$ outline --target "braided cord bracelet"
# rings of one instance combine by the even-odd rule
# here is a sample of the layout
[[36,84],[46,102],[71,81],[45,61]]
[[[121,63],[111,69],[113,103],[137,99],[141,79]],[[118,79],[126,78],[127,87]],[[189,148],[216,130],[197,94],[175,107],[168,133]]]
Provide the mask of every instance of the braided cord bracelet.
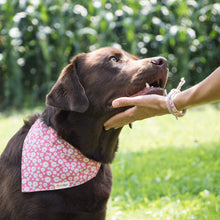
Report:
[[168,110],[170,113],[171,114],[175,116],[178,121],[178,118],[184,116],[186,112],[186,110],[184,110],[181,112],[177,110],[173,101],[173,99],[176,95],[176,94],[180,93],[180,90],[183,85],[185,82],[184,78],[181,78],[181,80],[179,84],[176,89],[172,89],[168,95],[167,96],[167,106]]

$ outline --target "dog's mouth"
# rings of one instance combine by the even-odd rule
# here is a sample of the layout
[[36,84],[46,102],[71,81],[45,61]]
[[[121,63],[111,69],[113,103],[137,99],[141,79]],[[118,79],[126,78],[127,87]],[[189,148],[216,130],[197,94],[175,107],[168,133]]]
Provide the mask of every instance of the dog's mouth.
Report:
[[146,82],[145,86],[142,87],[144,88],[140,90],[131,95],[128,96],[130,97],[134,97],[144,95],[154,94],[163,95],[165,94],[165,88],[164,90],[166,83],[166,77],[165,79],[161,78],[162,79],[158,79],[150,83]]
[[[153,79],[145,79],[144,83],[142,78],[136,85],[128,86],[126,90],[124,95],[118,96],[119,97],[124,97],[122,96],[129,97],[133,97],[147,95],[155,94],[163,96],[166,95],[166,91],[165,88],[167,81],[168,71],[169,71],[167,67],[166,70],[163,71],[159,73],[157,77]],[[112,103],[113,100],[117,98],[117,95],[116,97],[109,99],[109,101],[107,105],[107,109],[111,111],[113,110]]]

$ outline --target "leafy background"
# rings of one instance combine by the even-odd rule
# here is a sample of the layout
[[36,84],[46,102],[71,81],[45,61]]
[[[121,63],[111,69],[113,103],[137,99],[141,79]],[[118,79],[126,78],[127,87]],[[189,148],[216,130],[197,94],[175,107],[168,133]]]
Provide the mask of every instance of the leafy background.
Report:
[[180,77],[184,76],[187,81],[187,86],[193,85],[204,78],[220,65],[220,4],[212,0],[189,0],[185,1],[175,0],[89,0],[78,0],[74,1],[66,0],[0,0],[0,110],[10,107],[34,106],[43,102],[45,96],[57,78],[62,68],[68,63],[70,58],[78,53],[90,51],[103,46],[111,46],[120,47],[141,58],[162,55],[168,59],[170,72],[170,78],[167,89],[177,85]]
[[[220,65],[220,4],[212,0],[138,0],[73,0],[0,0],[0,112],[0,129],[0,154],[10,138],[22,124],[22,119],[33,111],[24,111],[21,115],[16,111],[3,111],[9,108],[13,109],[36,106],[44,101],[45,95],[56,80],[62,68],[68,63],[70,58],[78,53],[90,51],[103,46],[111,46],[120,47],[141,58],[162,55],[168,59],[170,72],[170,77],[167,87],[169,89],[176,86],[180,78],[184,76],[187,82],[186,88],[202,80]],[[220,168],[219,128],[220,120],[219,110],[210,108],[189,111],[183,120],[176,120],[169,115],[134,123],[132,131],[125,127],[120,137],[120,149],[112,166],[114,181],[113,190],[108,205],[107,219],[111,220],[156,219],[178,219],[215,220],[220,219],[220,182],[219,178]],[[42,107],[36,111],[41,111]]]

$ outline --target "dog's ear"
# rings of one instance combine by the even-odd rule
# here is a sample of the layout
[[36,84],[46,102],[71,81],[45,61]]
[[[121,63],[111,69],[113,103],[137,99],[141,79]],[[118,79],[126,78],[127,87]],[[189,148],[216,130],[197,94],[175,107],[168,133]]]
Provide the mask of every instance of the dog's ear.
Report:
[[71,64],[67,65],[63,70],[60,76],[55,84],[49,93],[46,97],[46,104],[50,106],[56,107],[64,110],[73,111],[82,113],[86,111],[88,109],[89,103],[89,102],[84,89],[82,85],[81,84],[76,71],[76,67],[75,62],[76,62],[76,58],[71,59]]

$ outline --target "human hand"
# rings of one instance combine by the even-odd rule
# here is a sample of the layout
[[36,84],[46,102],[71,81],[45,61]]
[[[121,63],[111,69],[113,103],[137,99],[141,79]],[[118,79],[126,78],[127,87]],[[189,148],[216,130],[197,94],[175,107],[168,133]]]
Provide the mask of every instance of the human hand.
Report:
[[116,129],[121,127],[134,121],[161,115],[167,114],[169,113],[167,108],[166,101],[166,97],[158,95],[142,95],[144,96],[128,97],[124,97],[116,99],[112,102],[112,106],[115,108],[123,107],[128,106],[134,106],[127,110],[116,115],[111,118],[107,121],[106,121],[104,125],[106,131],[112,128]]

